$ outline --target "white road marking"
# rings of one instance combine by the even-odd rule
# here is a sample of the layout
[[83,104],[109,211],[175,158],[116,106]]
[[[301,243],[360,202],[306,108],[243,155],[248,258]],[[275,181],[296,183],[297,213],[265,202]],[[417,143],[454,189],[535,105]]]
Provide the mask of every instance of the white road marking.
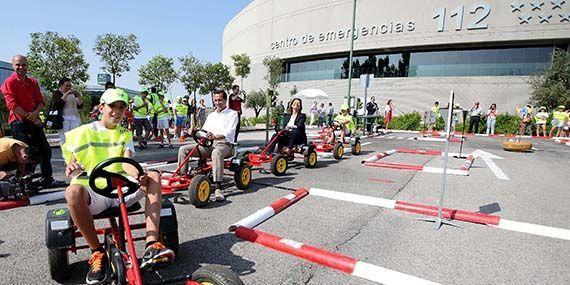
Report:
[[334,191],[316,188],[312,188],[308,191],[310,195],[324,197],[332,199],[362,204],[373,206],[377,206],[390,209],[394,209],[397,201],[386,199],[354,194]]
[[567,240],[570,240],[570,230],[568,229],[558,228],[528,223],[513,221],[505,219],[500,219],[499,225],[492,227],[495,227],[507,230],[514,231],[536,235]]
[[385,268],[364,262],[358,261],[355,266],[352,275],[383,284],[440,284],[434,282],[417,277]]

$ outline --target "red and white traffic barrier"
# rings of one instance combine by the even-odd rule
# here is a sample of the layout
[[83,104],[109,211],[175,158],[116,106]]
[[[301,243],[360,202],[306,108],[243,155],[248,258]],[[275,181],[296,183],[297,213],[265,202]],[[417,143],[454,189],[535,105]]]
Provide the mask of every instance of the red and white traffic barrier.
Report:
[[434,282],[416,277],[374,265],[340,254],[331,252],[298,242],[289,239],[285,239],[259,230],[255,230],[240,226],[235,231],[236,236],[253,243],[256,243],[283,253],[289,254],[320,265],[335,269],[350,275],[385,284],[439,284]]
[[366,159],[361,161],[361,163],[369,162],[373,162],[383,158],[385,157],[393,154],[397,152],[395,151],[397,150],[393,149],[385,152],[379,153],[370,157]]
[[469,171],[474,161],[475,157],[473,155],[469,155],[461,167],[461,170],[468,171]]
[[[486,225],[506,230],[566,240],[570,240],[570,229],[566,229],[540,225],[520,222],[504,219],[499,216],[469,211],[447,208],[442,208],[443,217],[447,219]],[[381,198],[328,190],[316,188],[311,188],[309,191],[310,195],[317,196],[343,201],[379,207],[412,213],[430,216],[438,216],[438,206],[433,206]]]
[[297,202],[309,194],[308,189],[302,188],[288,195],[287,195],[268,206],[233,224],[229,228],[229,232],[234,232],[237,228],[241,227],[254,228]]
[[30,197],[26,197],[22,199],[14,200],[8,200],[0,201],[0,210],[5,210],[20,207],[31,205],[35,205],[58,200],[64,199],[64,191],[56,191],[58,192],[53,192],[41,195],[38,195]]
[[570,139],[565,139],[559,138],[561,139],[555,139],[554,141],[557,143],[563,144],[567,146],[570,146]]
[[399,153],[415,154],[420,155],[425,155],[438,156],[442,155],[442,152],[437,150],[432,150],[418,149],[398,148],[395,150]]

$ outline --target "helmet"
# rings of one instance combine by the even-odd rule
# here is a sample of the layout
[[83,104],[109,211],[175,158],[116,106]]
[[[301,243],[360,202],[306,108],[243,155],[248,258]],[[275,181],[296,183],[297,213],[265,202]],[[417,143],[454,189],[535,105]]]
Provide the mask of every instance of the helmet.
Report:
[[563,110],[565,109],[565,105],[560,105],[559,104],[558,109]]
[[349,108],[348,104],[342,104],[340,109],[343,110],[348,110]]

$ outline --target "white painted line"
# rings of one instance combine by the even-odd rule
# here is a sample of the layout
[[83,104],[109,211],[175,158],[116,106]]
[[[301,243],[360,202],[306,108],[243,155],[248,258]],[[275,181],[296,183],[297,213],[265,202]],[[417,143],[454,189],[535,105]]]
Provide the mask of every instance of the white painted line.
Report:
[[394,209],[396,204],[396,200],[392,200],[361,195],[341,192],[334,191],[317,188],[311,188],[309,191],[310,195],[324,197],[337,200],[345,201],[373,206],[377,206],[390,209]]
[[[468,176],[469,174],[469,172],[465,170],[453,169],[447,169],[446,173],[449,175],[455,175],[464,176]],[[423,169],[421,172],[435,173],[439,173],[439,174],[443,173],[443,168],[429,167],[423,167]]]
[[426,137],[428,138],[421,137],[417,137],[416,140],[423,141],[431,141],[444,142],[447,140],[444,138],[440,138]]
[[440,284],[434,282],[388,269],[364,262],[358,261],[355,266],[352,275],[376,282],[388,285],[393,284]]
[[493,227],[514,231],[542,236],[561,239],[570,240],[570,230],[568,229],[558,228],[528,223],[513,221],[501,218],[498,225]]
[[487,157],[482,157],[482,160],[486,163],[488,167],[494,174],[498,179],[503,180],[510,180],[508,176],[495,164],[493,160]]

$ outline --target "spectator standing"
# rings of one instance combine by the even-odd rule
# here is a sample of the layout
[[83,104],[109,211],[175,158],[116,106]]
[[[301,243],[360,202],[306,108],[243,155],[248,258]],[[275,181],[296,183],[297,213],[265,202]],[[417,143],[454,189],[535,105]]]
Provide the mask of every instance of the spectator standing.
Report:
[[171,142],[171,138],[169,132],[169,119],[171,115],[169,108],[168,100],[165,99],[165,95],[162,91],[158,93],[159,99],[154,106],[155,113],[157,114],[157,128],[159,132],[159,136],[156,138],[159,142],[159,148],[164,148],[164,136],[166,136],[168,143],[170,148],[174,147]]
[[556,137],[560,136],[560,132],[561,133],[565,123],[564,123],[568,115],[565,111],[564,113],[565,106],[563,105],[559,105],[561,106],[558,106],[556,111],[553,112],[553,119],[551,123],[552,127],[549,133],[549,137],[552,137],[553,135],[554,130],[557,129],[557,132]]
[[479,102],[475,102],[474,104],[469,111],[470,118],[468,130],[468,133],[472,133],[473,129],[477,134],[480,120],[481,119],[482,111],[479,105]]
[[334,111],[335,111],[332,103],[330,101],[327,110],[327,125],[331,125],[333,122]]
[[153,106],[152,110],[151,111],[151,122],[153,130],[153,134],[155,138],[158,138],[158,129],[157,127],[158,115],[154,106],[159,103],[159,98],[156,87],[151,87],[149,96],[150,95],[149,99]]
[[[366,107],[367,113],[366,115],[369,116],[375,116],[379,108],[376,102],[375,101],[375,96],[371,96],[371,101],[367,103]],[[372,125],[376,119],[375,117],[373,118],[367,118],[367,122],[366,127],[367,132],[370,133],[372,132]]]
[[81,125],[81,119],[78,110],[83,107],[83,102],[81,97],[81,93],[72,90],[72,84],[70,78],[62,78],[59,82],[59,89],[54,91],[52,94],[53,109],[62,110],[63,120],[63,128],[58,131],[60,142],[60,146],[65,143],[65,133]]
[[189,129],[196,128],[197,112],[197,108],[195,99],[192,99],[189,104],[188,107],[187,112],[188,122],[187,124]]
[[184,97],[185,98],[179,98],[179,102],[176,105],[174,111],[175,112],[176,126],[175,133],[176,137],[180,138],[181,136],[182,129],[184,128],[187,123],[188,113],[188,98]]
[[310,118],[309,125],[312,126],[315,121],[315,116],[317,115],[318,107],[317,101],[314,101],[310,108]]
[[41,93],[39,85],[36,79],[27,77],[28,67],[28,62],[26,57],[22,55],[17,55],[12,58],[12,65],[14,72],[11,76],[6,79],[0,88],[0,90],[4,95],[9,112],[9,121],[14,139],[21,141],[31,147],[35,147],[41,152],[41,157],[40,161],[42,178],[40,182],[42,186],[46,188],[52,186],[54,183],[52,172],[51,160],[52,152],[43,129],[39,116],[41,109],[45,106],[45,102]]
[[385,130],[387,132],[390,123],[392,119],[394,107],[391,99],[389,99],[386,104],[384,112]]
[[[148,140],[152,131],[152,128],[147,116],[151,113],[151,109],[153,109],[153,106],[149,99],[148,91],[146,89],[141,91],[140,96],[135,97],[132,105],[133,112],[135,133],[137,137],[139,148],[143,149],[147,147]],[[144,128],[145,135],[142,134]]]
[[229,108],[237,112],[238,114],[238,122],[236,128],[234,141],[237,142],[237,139],[239,134],[241,121],[242,109],[242,103],[245,103],[245,93],[243,97],[244,98],[240,97],[240,86],[236,85],[232,85],[232,92],[229,97]]
[[196,108],[196,127],[197,129],[201,129],[204,125],[206,120],[206,111],[205,100],[200,98],[198,106]]
[[326,115],[326,111],[324,103],[321,103],[318,109],[317,110],[318,117],[317,122],[317,126],[320,128],[324,126],[325,125]]
[[521,125],[520,123],[519,130],[519,135],[523,135],[529,132],[532,136],[531,128],[531,124],[532,120],[531,115],[533,111],[532,107],[529,105],[524,106],[526,107],[520,108],[516,107],[517,111],[522,118]]
[[497,114],[496,105],[494,102],[492,105],[491,103],[489,110],[488,110],[486,115],[487,121],[487,125],[486,134],[489,135],[494,135],[495,133],[495,127]]
[[428,133],[432,133],[436,124],[438,118],[442,117],[441,116],[440,110],[439,103],[438,101],[435,101],[433,106],[431,107],[429,115],[428,124],[429,122],[428,129]]
[[537,114],[534,116],[535,120],[536,128],[536,136],[540,138],[540,130],[542,129],[543,136],[546,138],[547,136],[546,125],[548,117],[549,119],[549,114],[546,109],[545,107],[540,107]]

